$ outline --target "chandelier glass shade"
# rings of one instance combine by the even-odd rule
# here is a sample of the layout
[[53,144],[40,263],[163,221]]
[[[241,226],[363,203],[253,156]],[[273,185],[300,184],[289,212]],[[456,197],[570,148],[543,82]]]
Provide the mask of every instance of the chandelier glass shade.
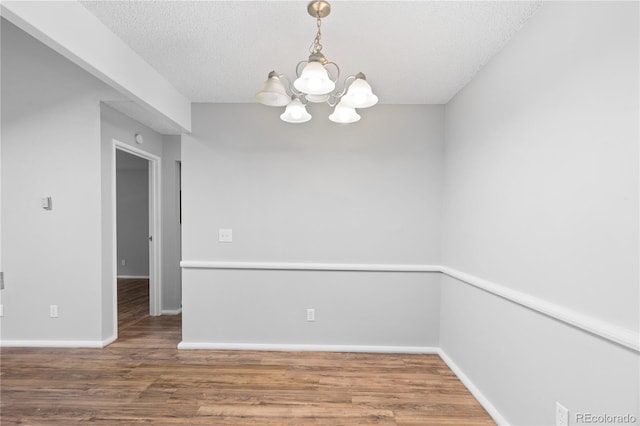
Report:
[[268,78],[265,82],[260,92],[256,93],[256,99],[262,104],[270,106],[287,106],[291,101],[291,97],[287,94],[284,86],[275,72],[270,73]]
[[[307,61],[300,61],[296,67],[296,79],[292,81],[286,76],[275,71],[271,71],[261,89],[256,95],[256,100],[264,105],[278,107],[287,106],[286,111],[279,117],[284,121],[292,123],[302,123],[310,120],[311,116],[306,109],[307,103],[326,103],[330,106],[335,108],[329,119],[334,122],[341,123],[352,123],[360,120],[360,115],[356,112],[356,108],[366,108],[374,105],[379,101],[362,72],[345,78],[343,91],[336,90],[336,84],[340,75],[340,70],[337,64],[328,61],[322,53],[321,34],[321,19],[329,15],[331,6],[325,1],[314,1],[309,4],[307,9],[310,15],[316,18],[317,24],[317,31],[316,36],[310,48],[310,55]],[[283,85],[283,80],[287,80],[287,86]]]
[[292,100],[288,104],[284,113],[280,117],[283,121],[291,123],[303,123],[309,121],[312,117],[307,111],[304,104],[301,101],[299,97],[294,96]]
[[356,112],[355,108],[344,104],[344,102],[339,102],[335,107],[334,112],[328,117],[331,121],[339,123],[352,123],[360,120],[361,116]]
[[310,95],[324,95],[332,92],[335,88],[335,82],[330,79],[327,71],[320,62],[308,62],[308,64],[304,67],[300,77],[294,81],[294,86],[299,92]]
[[375,105],[378,101],[378,97],[374,94],[373,94],[371,86],[366,81],[364,74],[358,73],[354,81],[349,87],[347,93],[342,97],[341,102],[354,108],[366,108]]

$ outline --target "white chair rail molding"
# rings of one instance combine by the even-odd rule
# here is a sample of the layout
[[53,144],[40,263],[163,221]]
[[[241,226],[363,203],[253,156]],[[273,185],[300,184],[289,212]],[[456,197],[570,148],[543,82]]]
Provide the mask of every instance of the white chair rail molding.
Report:
[[[559,305],[511,289],[506,286],[442,265],[400,264],[362,264],[340,263],[252,262],[218,261],[192,261],[186,260],[181,262],[181,268],[186,269],[242,270],[305,271],[333,271],[378,272],[429,273],[440,273],[546,316],[550,317],[587,332],[637,352],[640,352],[640,335],[633,331],[615,325],[580,313]],[[268,345],[261,348],[268,351]],[[188,344],[181,347],[187,348]]]

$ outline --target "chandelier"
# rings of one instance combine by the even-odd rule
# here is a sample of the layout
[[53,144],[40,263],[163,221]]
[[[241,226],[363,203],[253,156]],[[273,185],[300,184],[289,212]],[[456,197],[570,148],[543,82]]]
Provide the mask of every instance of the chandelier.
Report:
[[[286,106],[286,110],[280,117],[283,121],[291,123],[303,123],[308,121],[312,118],[305,108],[308,103],[326,103],[330,106],[335,108],[329,119],[334,122],[341,123],[352,123],[357,121],[362,117],[356,112],[356,108],[366,108],[375,105],[378,101],[366,79],[365,75],[361,72],[350,76],[345,79],[342,91],[336,90],[336,84],[340,75],[340,69],[336,63],[328,61],[322,53],[321,32],[321,20],[330,14],[330,4],[325,1],[314,1],[309,4],[307,9],[309,14],[316,19],[317,27],[316,35],[310,47],[310,55],[307,61],[300,61],[296,67],[296,78],[293,82],[283,74],[271,71],[261,90],[256,95],[257,101],[264,105],[279,107]],[[282,80],[287,80],[289,92],[285,87]]]

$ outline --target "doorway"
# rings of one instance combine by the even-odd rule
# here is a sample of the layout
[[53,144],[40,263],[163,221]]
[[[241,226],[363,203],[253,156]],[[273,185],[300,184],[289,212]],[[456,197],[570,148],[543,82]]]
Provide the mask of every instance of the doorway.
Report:
[[[130,145],[113,140],[113,240],[115,298],[114,303],[114,327],[118,329],[118,300],[131,292],[118,293],[118,282],[122,279],[132,280],[132,284],[138,287],[145,284],[148,296],[148,306],[144,308],[149,315],[156,316],[161,315],[161,244],[160,221],[160,158]],[[126,198],[126,209],[119,208],[118,201],[123,203]]]
[[119,336],[123,329],[150,314],[149,280],[149,160],[129,153],[122,150],[116,150],[116,174],[117,272],[117,288],[118,320]]

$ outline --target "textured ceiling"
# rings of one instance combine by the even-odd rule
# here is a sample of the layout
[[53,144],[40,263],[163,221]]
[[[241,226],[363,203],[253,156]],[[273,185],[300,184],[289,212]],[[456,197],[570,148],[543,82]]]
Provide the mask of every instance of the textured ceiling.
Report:
[[[193,102],[210,102],[223,103],[254,102],[254,96],[271,70],[293,76],[297,62],[307,58],[309,46],[315,35],[315,20],[306,13],[306,1],[87,1],[82,3],[108,27]],[[324,54],[341,67],[342,78],[363,71],[383,104],[445,104],[492,58],[541,6],[541,2],[519,1],[334,1],[331,14],[322,23]]]

